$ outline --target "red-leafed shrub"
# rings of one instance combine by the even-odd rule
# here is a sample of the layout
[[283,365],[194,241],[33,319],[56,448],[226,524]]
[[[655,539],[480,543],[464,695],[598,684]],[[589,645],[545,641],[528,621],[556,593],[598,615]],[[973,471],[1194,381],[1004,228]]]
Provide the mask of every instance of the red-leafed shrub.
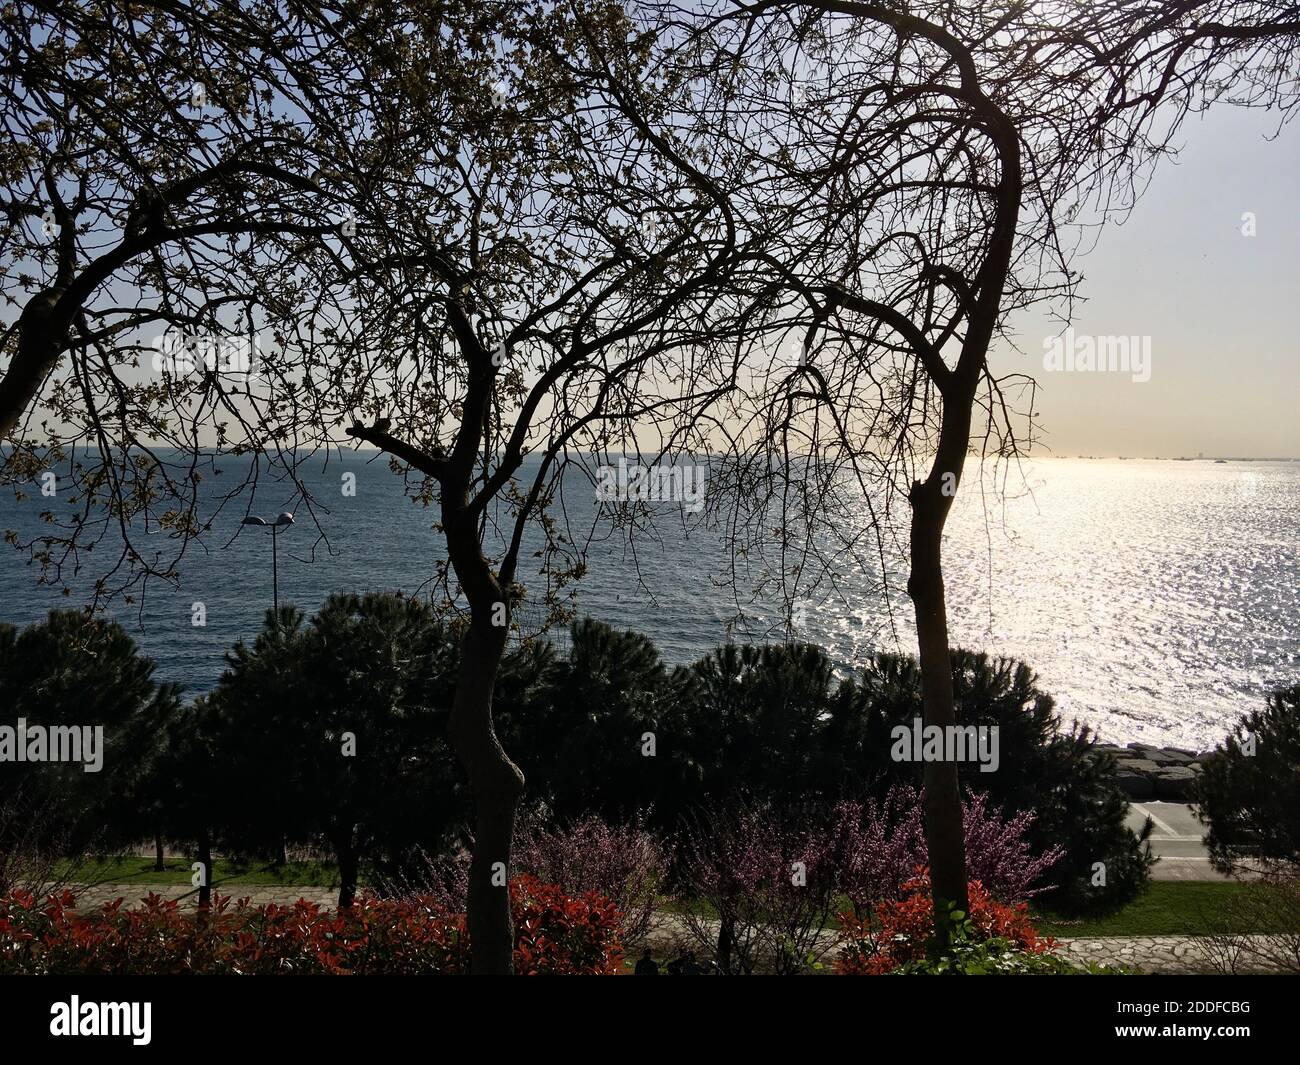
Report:
[[558,887],[543,884],[534,877],[523,876],[511,882],[511,897],[516,936],[514,959],[516,973],[526,975],[571,974],[616,975],[621,964],[622,950],[618,940],[620,917],[617,907],[608,899],[593,892],[577,897],[566,896]]
[[[882,975],[925,957],[926,947],[934,932],[932,901],[928,871],[918,870],[918,875],[904,884],[901,898],[882,901],[876,905],[869,920],[859,920],[851,914],[841,915],[842,951],[836,963],[836,972],[845,975]],[[976,941],[999,939],[1026,953],[1039,954],[1049,952],[1055,944],[1050,938],[1039,936],[1029,920],[1027,903],[1005,904],[994,899],[978,881],[971,881],[968,887],[970,910],[962,919],[964,937]]]
[[[301,899],[292,906],[250,906],[248,901],[219,897],[203,919],[182,911],[178,903],[150,894],[139,907],[126,908],[120,899],[86,915],[73,912],[74,897],[66,892],[39,903],[30,892],[0,896],[0,974],[458,974],[466,971],[469,956],[464,915],[451,913],[429,899],[385,900],[363,897],[348,911],[329,911]],[[592,893],[575,899],[530,877],[521,877],[510,886],[517,941],[515,959],[518,972],[533,974],[614,974],[622,961],[617,908],[608,900]]]

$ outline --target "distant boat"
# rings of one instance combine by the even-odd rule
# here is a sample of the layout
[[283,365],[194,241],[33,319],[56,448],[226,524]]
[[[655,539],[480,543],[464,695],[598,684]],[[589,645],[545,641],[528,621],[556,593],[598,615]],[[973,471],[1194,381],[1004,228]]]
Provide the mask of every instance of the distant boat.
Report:
[[1222,459],[1218,459],[1214,460],[1216,464],[1226,464],[1226,460]]

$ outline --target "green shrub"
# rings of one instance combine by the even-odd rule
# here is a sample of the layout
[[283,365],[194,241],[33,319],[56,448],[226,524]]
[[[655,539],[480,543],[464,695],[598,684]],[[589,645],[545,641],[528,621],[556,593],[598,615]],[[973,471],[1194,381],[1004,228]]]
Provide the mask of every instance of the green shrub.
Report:
[[1054,954],[1028,952],[1008,940],[999,938],[980,941],[964,941],[953,944],[950,953],[933,959],[922,959],[905,964],[888,975],[1132,975],[1129,970],[1090,963],[1084,966],[1076,965]]
[[[494,714],[501,743],[525,774],[528,797],[565,820],[593,812],[614,823],[629,820],[652,807],[660,827],[671,827],[680,813],[698,799],[713,756],[697,735],[680,694],[679,682],[663,663],[650,638],[584,618],[572,626],[567,654],[557,655],[544,645],[514,652],[504,661],[494,700]],[[646,733],[654,734],[654,757],[643,754]]]
[[[115,622],[80,611],[56,611],[22,630],[0,623],[0,706],[4,707],[5,724],[14,729],[20,717],[29,726],[88,728],[102,727],[102,762],[98,771],[87,772],[82,762],[6,762],[0,775],[0,809],[12,805],[27,809],[39,808],[46,839],[34,842],[77,848],[88,844],[107,845],[130,841],[152,833],[155,824],[142,792],[152,772],[162,735],[179,711],[178,687],[154,681],[154,662],[140,654],[133,639]],[[0,852],[9,844],[0,837]]]
[[1264,709],[1245,716],[1214,754],[1203,761],[1203,770],[1193,789],[1193,801],[1200,804],[1200,818],[1208,827],[1206,842],[1213,864],[1222,871],[1230,871],[1244,858],[1256,858],[1268,863],[1300,864],[1300,684],[1273,692]]
[[[693,809],[742,794],[777,804],[812,802],[831,807],[843,798],[882,797],[892,784],[920,785],[920,766],[891,761],[891,730],[921,715],[920,673],[915,658],[884,653],[873,655],[856,679],[838,679],[826,653],[814,645],[725,645],[688,667],[668,671],[648,637],[587,620],[574,625],[567,656],[547,656],[531,686],[505,668],[496,701],[502,742],[526,773],[529,796],[565,817],[591,812],[619,821],[649,808],[654,826],[672,832]],[[1061,726],[1054,702],[1025,663],[956,650],[952,657],[958,723],[998,727],[1001,764],[994,773],[981,773],[974,764],[961,768],[964,786],[987,795],[1009,815],[1032,810],[1035,820],[1024,838],[1036,855],[1059,843],[1067,851],[1046,879],[1052,889],[1040,903],[1067,916],[1119,910],[1145,888],[1152,862],[1143,840],[1126,827],[1128,800],[1116,782],[1114,761],[1099,754],[1087,729]],[[643,756],[643,737],[653,732],[656,756]],[[1096,862],[1105,864],[1105,885],[1093,885]]]

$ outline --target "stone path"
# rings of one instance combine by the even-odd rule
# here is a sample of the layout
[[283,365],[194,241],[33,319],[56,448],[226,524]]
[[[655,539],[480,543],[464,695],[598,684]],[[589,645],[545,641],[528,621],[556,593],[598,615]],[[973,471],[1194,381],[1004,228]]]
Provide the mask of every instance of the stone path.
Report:
[[1263,936],[1210,937],[1165,936],[1109,937],[1062,939],[1058,941],[1060,955],[1078,963],[1094,962],[1138,968],[1144,973],[1159,974],[1252,973],[1269,973],[1283,971],[1278,961],[1269,959],[1277,956],[1284,941],[1279,937]]

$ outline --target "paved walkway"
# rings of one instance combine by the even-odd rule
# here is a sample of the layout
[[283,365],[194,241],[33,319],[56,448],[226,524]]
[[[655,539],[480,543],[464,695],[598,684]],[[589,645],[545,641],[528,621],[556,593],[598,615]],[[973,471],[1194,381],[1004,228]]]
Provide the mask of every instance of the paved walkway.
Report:
[[1127,823],[1134,832],[1139,832],[1148,816],[1153,821],[1154,830],[1149,842],[1153,851],[1159,858],[1152,872],[1153,879],[1159,881],[1213,881],[1227,879],[1213,869],[1202,840],[1206,829],[1199,821],[1194,810],[1184,803],[1151,801],[1130,804]]
[[1282,971],[1294,972],[1294,961],[1284,969],[1282,958],[1287,952],[1285,941],[1280,937],[1256,935],[1252,936],[1218,937],[1157,936],[1060,939],[1058,954],[1078,963],[1092,962],[1133,967],[1150,974],[1267,973]]

